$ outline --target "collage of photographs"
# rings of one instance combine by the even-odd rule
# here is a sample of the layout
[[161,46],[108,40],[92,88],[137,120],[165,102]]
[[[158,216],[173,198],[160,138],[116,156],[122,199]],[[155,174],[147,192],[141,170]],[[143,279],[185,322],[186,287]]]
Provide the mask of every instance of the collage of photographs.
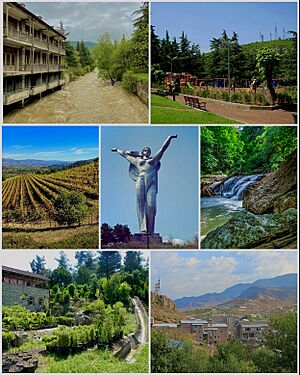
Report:
[[299,133],[298,118],[298,2],[294,1],[97,1],[39,1],[1,2],[1,81],[0,98],[1,146],[1,293],[2,373],[152,374],[201,373],[299,373],[298,240]]

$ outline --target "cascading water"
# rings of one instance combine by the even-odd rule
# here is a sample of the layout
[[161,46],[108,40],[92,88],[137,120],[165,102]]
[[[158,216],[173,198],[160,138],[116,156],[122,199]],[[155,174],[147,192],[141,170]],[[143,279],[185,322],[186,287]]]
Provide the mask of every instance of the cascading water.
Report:
[[255,182],[259,181],[261,179],[266,175],[262,174],[254,174],[256,175],[240,176],[235,176],[228,178],[223,184],[222,182],[214,183],[210,186],[211,191],[216,194],[229,199],[238,200],[238,201],[243,200],[245,191],[249,186]]
[[246,189],[250,187],[254,183],[266,176],[262,174],[254,174],[256,175],[240,176],[234,176],[227,179],[223,182],[215,182],[209,186],[210,190],[215,194],[213,197],[201,197],[201,235],[204,236],[211,231],[224,224],[232,217],[242,210],[242,203]]

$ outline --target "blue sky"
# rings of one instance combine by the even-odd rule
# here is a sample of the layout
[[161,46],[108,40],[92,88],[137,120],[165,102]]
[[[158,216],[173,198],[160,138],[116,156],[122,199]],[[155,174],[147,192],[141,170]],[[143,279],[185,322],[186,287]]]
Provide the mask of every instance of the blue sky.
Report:
[[273,39],[275,34],[274,28],[276,23],[278,32],[278,36],[282,36],[283,31],[297,30],[297,6],[296,2],[246,2],[228,3],[224,2],[204,3],[199,2],[189,3],[178,2],[178,3],[163,2],[161,3],[152,3],[152,15],[151,24],[155,26],[155,32],[161,37],[165,36],[165,31],[168,30],[171,37],[175,36],[179,37],[183,30],[191,41],[199,44],[202,52],[209,52],[209,41],[214,37],[219,37],[224,28],[230,36],[234,30],[238,33],[240,44],[258,41],[260,31],[264,36],[264,40],[270,40],[270,31]]
[[155,231],[166,237],[171,236],[175,239],[188,240],[193,239],[194,235],[198,230],[198,146],[198,127],[171,127],[167,126],[159,127],[131,127],[102,127],[101,140],[102,148],[101,153],[102,159],[102,223],[113,225],[119,223],[128,225],[133,233],[138,232],[135,197],[135,184],[128,175],[129,162],[118,154],[109,151],[114,147],[127,150],[140,150],[145,146],[149,146],[154,154],[169,135],[178,134],[178,139],[173,140],[161,161],[161,168],[159,172],[156,224]]
[[4,126],[2,133],[2,146],[3,158],[10,158],[18,160],[28,159],[51,160],[72,161],[92,159],[99,156],[99,131],[97,126],[83,126],[8,126]]
[[199,252],[195,251],[167,252],[156,251],[151,253],[151,284],[153,289],[156,281],[161,278],[161,293],[166,295],[173,299],[185,296],[196,296],[211,292],[220,292],[228,287],[238,283],[252,282],[261,279],[274,277],[280,275],[297,272],[297,251],[253,251],[233,252],[223,251],[213,252],[209,251]]

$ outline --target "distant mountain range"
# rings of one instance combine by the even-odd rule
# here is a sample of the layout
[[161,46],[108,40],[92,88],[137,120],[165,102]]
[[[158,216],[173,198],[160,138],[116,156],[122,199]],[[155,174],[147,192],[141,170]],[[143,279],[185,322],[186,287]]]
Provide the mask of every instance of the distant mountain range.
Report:
[[33,159],[17,160],[13,159],[3,158],[2,161],[2,167],[5,168],[17,168],[15,167],[31,168],[35,167],[36,168],[42,168],[53,167],[62,168],[66,167],[71,168],[80,166],[85,165],[95,160],[96,159],[81,160],[73,162],[69,161],[53,160],[43,160]]
[[239,301],[247,299],[261,299],[263,298],[279,300],[287,300],[294,301],[296,298],[297,278],[297,274],[293,273],[275,277],[274,278],[258,280],[252,283],[241,283],[232,286],[219,293],[209,293],[194,297],[185,297],[175,300],[176,307],[182,309],[200,308],[207,307],[211,307],[219,305],[223,306],[228,303],[233,305],[235,300]]
[[[89,49],[93,48],[96,44],[95,42],[88,41],[84,41],[84,43]],[[70,44],[74,47],[78,46],[77,45],[77,41],[70,41]]]
[[3,158],[2,160],[2,164],[3,168],[24,167],[48,167],[56,165],[63,166],[65,166],[71,164],[72,162],[56,160],[45,160],[31,159],[19,160]]

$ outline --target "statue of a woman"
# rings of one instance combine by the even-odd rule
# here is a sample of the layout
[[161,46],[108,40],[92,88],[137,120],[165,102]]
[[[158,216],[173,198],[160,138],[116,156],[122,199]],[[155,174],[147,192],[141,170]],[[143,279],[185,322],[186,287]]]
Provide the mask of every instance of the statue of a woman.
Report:
[[158,171],[160,167],[160,161],[164,153],[169,146],[172,139],[177,137],[177,135],[173,135],[168,137],[154,157],[151,157],[151,149],[148,147],[143,148],[142,152],[134,151],[128,151],[112,148],[111,152],[116,152],[128,160],[130,164],[129,169],[130,177],[135,181],[136,189],[137,213],[140,233],[153,235],[154,231],[156,210],[156,197],[158,190]]

